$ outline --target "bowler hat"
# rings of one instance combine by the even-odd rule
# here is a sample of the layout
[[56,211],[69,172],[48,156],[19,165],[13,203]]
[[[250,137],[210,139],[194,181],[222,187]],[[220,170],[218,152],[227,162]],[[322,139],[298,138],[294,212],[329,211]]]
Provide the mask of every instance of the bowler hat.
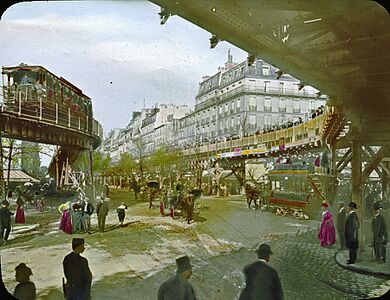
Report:
[[258,253],[258,257],[260,258],[264,258],[274,253],[271,251],[271,247],[267,244],[261,244],[256,252]]
[[357,204],[354,202],[350,202],[348,205],[348,207],[352,208],[357,209]]
[[19,265],[15,267],[15,271],[20,272],[25,275],[29,276],[33,274],[31,270],[31,268],[27,267],[25,263],[20,263]]
[[74,249],[79,246],[82,245],[84,245],[85,241],[84,238],[73,238],[72,241],[72,248]]
[[177,268],[177,273],[181,273],[192,269],[192,265],[191,265],[189,257],[187,255],[176,259]]
[[373,208],[374,210],[378,210],[383,207],[381,205],[379,202],[375,202]]

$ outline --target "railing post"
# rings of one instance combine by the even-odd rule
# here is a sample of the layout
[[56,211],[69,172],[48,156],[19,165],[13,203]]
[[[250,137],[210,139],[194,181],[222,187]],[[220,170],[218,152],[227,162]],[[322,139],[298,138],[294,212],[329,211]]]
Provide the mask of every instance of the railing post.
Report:
[[39,120],[42,120],[42,98],[43,97],[39,96],[40,110],[39,116]]
[[19,99],[17,100],[19,100],[18,104],[19,108],[18,114],[20,117],[21,113],[21,100],[22,94],[21,96],[21,91],[19,91]]
[[55,106],[55,112],[56,116],[54,117],[56,117],[55,122],[56,120],[56,124],[58,124],[58,103],[56,103]]
[[70,109],[68,106],[68,127],[70,127],[71,123],[70,125],[71,122]]

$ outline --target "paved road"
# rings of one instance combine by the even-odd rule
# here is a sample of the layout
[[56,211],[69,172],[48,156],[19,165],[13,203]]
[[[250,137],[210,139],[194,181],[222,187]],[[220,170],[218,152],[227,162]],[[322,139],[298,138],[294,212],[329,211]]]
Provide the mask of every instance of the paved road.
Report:
[[[119,228],[113,206],[107,221],[109,230],[104,233],[96,233],[85,235],[88,245],[84,255],[88,258],[94,277],[92,292],[93,299],[156,299],[157,290],[161,283],[175,272],[174,258],[188,253],[194,266],[194,274],[191,279],[199,299],[236,299],[243,285],[242,267],[256,259],[254,248],[259,242],[268,242],[272,247],[275,254],[271,259],[271,265],[277,269],[280,275],[286,299],[363,299],[382,285],[386,281],[372,277],[351,272],[341,268],[334,261],[335,249],[322,249],[316,238],[316,229],[319,222],[298,220],[258,211],[249,210],[242,198],[227,198],[205,199],[205,208],[195,214],[196,223],[189,226],[183,221],[158,216],[158,208],[149,210],[147,203],[138,203],[130,207],[127,218],[128,226]],[[14,284],[14,268],[18,262],[25,261],[31,267],[39,295],[44,295],[51,291],[58,294],[54,299],[63,299],[59,293],[62,271],[62,259],[69,251],[69,242],[72,236],[66,235],[56,229],[58,225],[54,225],[49,234],[41,235],[19,245],[16,241],[2,250],[3,266],[3,275],[7,286],[12,291]]]

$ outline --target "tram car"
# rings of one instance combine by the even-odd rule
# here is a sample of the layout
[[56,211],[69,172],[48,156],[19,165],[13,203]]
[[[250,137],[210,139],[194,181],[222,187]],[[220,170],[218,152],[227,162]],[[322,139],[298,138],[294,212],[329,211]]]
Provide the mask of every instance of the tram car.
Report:
[[91,99],[87,96],[77,87],[62,77],[57,76],[41,66],[32,66],[21,64],[19,66],[13,67],[2,67],[3,96],[4,100],[3,105],[5,110],[15,112],[21,115],[38,115],[40,120],[46,120],[64,126],[76,128],[88,132],[92,132],[93,117],[92,112],[92,104]]
[[302,212],[312,219],[318,218],[322,201],[313,190],[313,184],[311,180],[312,174],[307,166],[288,164],[276,164],[274,168],[268,171],[268,177],[270,194],[269,201],[270,205],[276,207],[293,209],[293,210]]

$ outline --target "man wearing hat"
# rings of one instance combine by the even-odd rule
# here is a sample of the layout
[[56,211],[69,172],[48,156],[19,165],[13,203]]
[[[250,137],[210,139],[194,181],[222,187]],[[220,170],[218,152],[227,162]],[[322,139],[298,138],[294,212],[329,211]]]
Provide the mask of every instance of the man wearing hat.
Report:
[[192,267],[188,256],[184,256],[176,259],[177,269],[176,274],[163,283],[161,285],[158,291],[158,300],[169,300],[173,299],[178,300],[191,300],[196,299],[193,287],[191,285],[188,281],[192,274]]
[[15,278],[18,283],[19,281],[19,284],[15,287],[14,294],[13,294],[17,299],[24,300],[35,300],[36,298],[36,288],[34,283],[30,281],[29,277],[33,274],[32,273],[31,268],[27,267],[25,263],[20,263],[15,269]]
[[388,234],[387,229],[383,215],[381,213],[381,206],[379,202],[375,202],[373,207],[374,211],[374,217],[372,221],[373,239],[372,246],[374,247],[374,251],[376,259],[380,264],[386,262],[386,246],[388,238]]
[[356,212],[357,206],[355,202],[350,202],[348,205],[348,216],[346,221],[345,230],[345,234],[346,246],[349,250],[349,259],[346,264],[354,264],[356,261],[358,245],[358,236],[359,222],[358,217]]
[[91,298],[90,292],[92,280],[92,274],[89,268],[88,262],[86,258],[79,255],[84,252],[85,248],[84,239],[82,238],[72,238],[72,247],[73,251],[64,258],[63,263],[64,274],[67,280],[66,287],[66,300],[90,300]]
[[344,250],[346,249],[345,242],[345,230],[346,218],[346,214],[345,203],[342,201],[338,201],[337,203],[338,211],[336,219],[337,225],[337,231],[339,238],[340,242],[340,246],[339,250]]
[[98,195],[97,200],[100,200],[99,205],[98,203],[97,208],[96,213],[97,211],[98,224],[99,230],[102,232],[104,232],[106,218],[109,211],[109,207],[107,203],[102,197],[101,200],[99,196]]
[[239,300],[262,299],[273,300],[279,299],[283,299],[283,293],[281,284],[279,276],[276,270],[268,264],[271,254],[273,254],[269,245],[267,244],[261,244],[257,251],[258,257],[258,261],[244,267],[243,273],[244,273],[246,281],[246,286],[241,292]]

